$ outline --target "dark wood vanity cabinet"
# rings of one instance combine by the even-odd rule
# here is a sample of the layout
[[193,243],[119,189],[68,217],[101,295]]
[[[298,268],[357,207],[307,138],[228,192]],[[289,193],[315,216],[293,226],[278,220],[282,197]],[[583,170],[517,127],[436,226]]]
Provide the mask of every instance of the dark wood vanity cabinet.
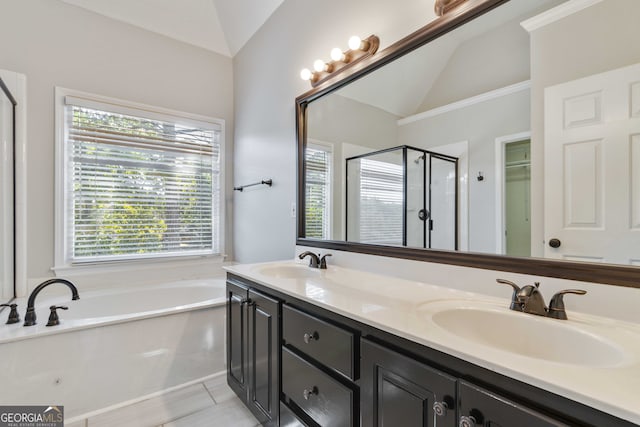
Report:
[[527,427],[569,427],[570,425],[551,418],[539,412],[472,384],[459,380],[458,391],[460,406],[459,410],[460,416],[459,427],[487,426],[506,427],[510,426]]
[[357,377],[358,334],[354,331],[284,303],[282,325],[283,331],[282,354],[282,402],[286,412],[297,418],[299,423],[308,426],[342,426],[347,427],[360,425],[357,410],[358,388],[354,381]]
[[362,427],[381,427],[391,425],[401,425],[405,427],[447,426],[472,427],[488,426],[497,427],[568,427],[569,424],[561,422],[516,402],[433,368],[414,359],[398,353],[378,344],[363,339],[361,347],[362,351],[361,409]]
[[439,427],[443,426],[476,427],[536,427],[585,426],[630,427],[634,424],[576,402],[483,368],[446,354],[337,314],[277,291],[230,274],[227,283],[227,382],[262,424],[268,426],[349,427],[353,426],[370,427]]
[[279,425],[279,411],[280,321],[281,301],[252,288],[247,284],[235,281],[227,281],[227,373],[228,383],[237,395],[241,398],[256,417],[263,425],[274,426]]
[[361,346],[362,355],[361,362],[361,408],[362,426],[382,427],[392,425],[407,427],[418,427],[433,426],[436,419],[436,426],[456,426],[455,398],[456,394],[456,378],[372,342],[363,339]]

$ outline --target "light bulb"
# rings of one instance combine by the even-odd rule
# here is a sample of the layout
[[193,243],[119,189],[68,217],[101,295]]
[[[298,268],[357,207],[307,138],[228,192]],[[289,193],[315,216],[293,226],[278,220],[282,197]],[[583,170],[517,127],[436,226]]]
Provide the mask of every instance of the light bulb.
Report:
[[301,79],[305,80],[306,81],[310,80],[312,77],[312,73],[308,68],[304,68],[306,69],[301,70],[300,75]]
[[313,66],[315,70],[315,71],[320,72],[325,71],[325,69],[326,65],[324,61],[320,59],[319,59],[315,61]]
[[352,50],[356,50],[360,49],[361,43],[362,42],[359,36],[353,36],[349,39],[348,44],[349,48]]
[[332,48],[330,55],[331,59],[334,61],[342,61],[346,58],[345,57],[341,49],[337,47],[333,49]]

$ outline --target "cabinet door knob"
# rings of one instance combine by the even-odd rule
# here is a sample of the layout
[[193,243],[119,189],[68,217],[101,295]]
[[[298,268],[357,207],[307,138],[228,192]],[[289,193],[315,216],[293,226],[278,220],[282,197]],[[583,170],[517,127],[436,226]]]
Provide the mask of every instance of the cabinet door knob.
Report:
[[305,389],[303,392],[303,396],[305,400],[309,400],[311,396],[319,394],[318,393],[318,388],[315,386],[313,386],[313,387],[309,389]]
[[311,333],[305,333],[303,337],[304,342],[308,345],[311,341],[316,340],[316,342],[319,338],[319,335],[317,331],[315,331]]
[[433,409],[436,416],[442,417],[446,416],[447,410],[448,410],[448,406],[446,402],[435,402],[433,405]]
[[476,425],[476,419],[472,416],[461,416],[460,419],[459,423],[459,427],[475,427]]

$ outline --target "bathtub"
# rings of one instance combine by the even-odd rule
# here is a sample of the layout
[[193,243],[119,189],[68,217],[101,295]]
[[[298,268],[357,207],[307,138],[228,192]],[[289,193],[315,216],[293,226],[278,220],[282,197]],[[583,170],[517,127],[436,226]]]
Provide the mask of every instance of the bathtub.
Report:
[[[30,327],[0,324],[0,401],[2,405],[13,404],[64,405],[66,421],[81,419],[150,395],[203,379],[225,370],[225,279],[197,280],[137,288],[80,292],[80,301],[70,301],[70,295],[49,296],[41,294],[36,301],[37,325]],[[69,306],[69,310],[59,310],[60,326],[46,327],[49,311],[48,307],[52,304]],[[24,317],[26,300],[18,300],[20,315]]]

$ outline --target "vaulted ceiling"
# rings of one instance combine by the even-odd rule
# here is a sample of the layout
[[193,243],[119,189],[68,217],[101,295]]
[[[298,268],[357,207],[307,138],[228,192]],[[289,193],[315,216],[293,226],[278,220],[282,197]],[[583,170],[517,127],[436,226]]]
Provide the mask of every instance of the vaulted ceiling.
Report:
[[284,0],[60,0],[66,3],[154,32],[227,56],[234,56],[265,22]]

